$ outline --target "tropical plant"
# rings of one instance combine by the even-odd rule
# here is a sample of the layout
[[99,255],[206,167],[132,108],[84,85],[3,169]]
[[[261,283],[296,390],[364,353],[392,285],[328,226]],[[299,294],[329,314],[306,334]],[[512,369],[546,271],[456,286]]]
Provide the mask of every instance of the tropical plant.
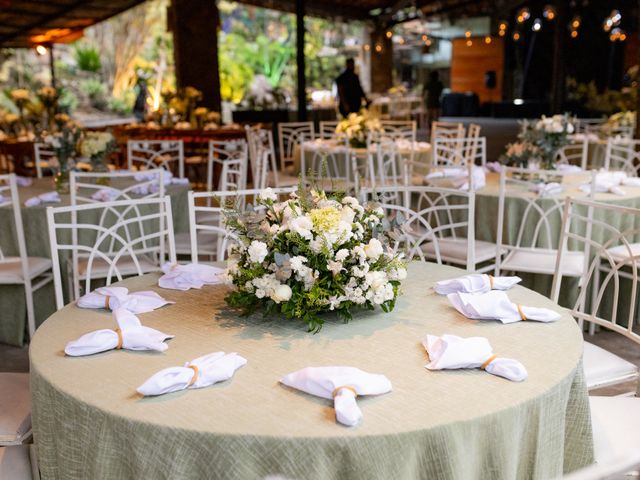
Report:
[[73,52],[78,68],[83,71],[95,73],[101,70],[101,65],[102,66],[98,49],[93,46],[88,45],[84,43],[79,43],[75,45]]

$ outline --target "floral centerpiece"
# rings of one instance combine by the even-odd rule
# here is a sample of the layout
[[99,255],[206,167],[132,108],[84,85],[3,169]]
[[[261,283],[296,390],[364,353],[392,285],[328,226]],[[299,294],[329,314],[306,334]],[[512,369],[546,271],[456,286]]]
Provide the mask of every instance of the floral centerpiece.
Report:
[[74,122],[70,120],[64,123],[56,115],[56,120],[59,124],[59,131],[53,134],[48,135],[43,138],[44,142],[51,146],[55,152],[59,167],[59,169],[55,177],[55,185],[57,193],[69,193],[69,173],[71,166],[71,162],[76,152],[77,145],[81,135],[81,131],[78,125]]
[[555,156],[560,148],[570,143],[569,135],[573,134],[575,129],[567,114],[562,115],[558,114],[551,117],[542,116],[539,120],[533,122],[523,121],[522,128],[519,138],[538,147],[542,153],[543,165],[545,169],[555,169]]
[[320,314],[333,311],[344,321],[352,319],[352,310],[358,308],[372,310],[378,305],[387,313],[394,308],[401,280],[406,278],[406,268],[401,254],[395,254],[386,246],[387,238],[382,226],[383,210],[372,205],[362,205],[353,197],[327,196],[324,192],[301,190],[287,201],[279,202],[272,189],[268,188],[260,193],[256,208],[248,212],[228,211],[226,215],[226,225],[239,239],[239,243],[231,247],[226,273],[236,288],[226,298],[228,305],[243,309],[246,315],[262,307],[265,314],[280,313],[289,319],[299,319],[307,323],[309,331],[319,332],[324,322]]
[[636,111],[625,111],[623,112],[619,112],[614,114],[609,117],[603,126],[602,132],[605,136],[609,136],[619,134],[621,129],[630,129],[636,126]]
[[37,91],[37,95],[44,108],[46,115],[46,122],[48,126],[49,130],[52,130],[54,125],[54,118],[56,113],[59,96],[59,92],[55,87],[46,86],[41,88]]
[[524,141],[519,141],[507,145],[506,151],[500,158],[501,163],[511,167],[528,168],[536,164],[540,164],[542,160],[542,151],[534,144]]
[[81,140],[79,144],[79,151],[82,156],[90,159],[93,171],[98,172],[107,172],[108,170],[106,163],[107,155],[115,149],[115,141],[113,135],[108,132],[87,132]]
[[23,120],[25,107],[30,103],[30,92],[26,89],[18,88],[10,91],[9,93],[9,97],[18,109],[19,115],[21,120]]
[[362,148],[366,147],[367,137],[369,133],[376,132],[383,132],[382,126],[378,118],[369,114],[366,109],[362,109],[359,114],[352,113],[338,123],[336,130],[337,134],[346,136],[352,148]]

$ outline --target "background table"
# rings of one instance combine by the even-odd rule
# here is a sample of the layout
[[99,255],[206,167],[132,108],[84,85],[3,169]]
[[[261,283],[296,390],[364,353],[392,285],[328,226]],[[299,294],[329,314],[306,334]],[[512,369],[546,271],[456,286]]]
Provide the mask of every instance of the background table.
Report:
[[[51,258],[46,211],[47,206],[62,206],[70,204],[70,195],[61,195],[61,203],[49,203],[31,207],[24,207],[24,201],[34,196],[55,190],[52,177],[39,179],[33,179],[33,184],[28,187],[18,187],[27,251],[30,256]],[[0,289],[0,342],[18,346],[24,345],[26,330],[26,304],[24,294],[24,288],[20,285],[3,285]],[[171,199],[175,233],[188,232],[188,195],[189,187],[185,185],[168,185],[165,190]],[[0,211],[0,225],[8,227],[0,229],[0,247],[5,255],[18,255],[18,247],[13,232],[13,209],[4,206]],[[55,297],[53,285],[49,284],[34,293],[34,302],[37,324],[42,321],[55,311]]]
[[[65,343],[91,330],[117,327],[108,311],[82,310],[71,304],[48,319],[37,332],[30,349],[34,432],[43,479],[210,478],[230,479],[263,478],[271,474],[296,479],[485,478],[552,478],[592,463],[592,441],[588,401],[581,362],[583,340],[574,320],[566,314],[556,323],[519,322],[511,325],[465,319],[430,288],[436,280],[458,276],[461,270],[429,264],[412,264],[393,313],[360,313],[347,325],[331,317],[319,334],[309,334],[301,323],[276,319],[266,321],[260,316],[242,318],[224,306],[223,299],[228,287],[222,285],[184,292],[158,289],[156,273],[123,282],[133,290],[152,288],[177,304],[140,316],[143,324],[176,335],[165,353],[114,351],[83,358],[64,357]],[[332,403],[282,386],[277,381],[284,375],[306,366],[348,365],[388,376],[394,388],[388,395],[357,399],[365,417],[360,425],[351,429],[336,423]],[[477,370],[430,372],[423,367],[429,360],[419,341],[427,334],[486,335],[498,355],[519,359],[529,371],[529,379],[518,384]],[[214,351],[237,352],[249,360],[231,380],[205,389],[184,391],[153,398],[140,398],[134,390],[155,372]],[[508,293],[515,302],[558,309],[549,300],[518,286]]]

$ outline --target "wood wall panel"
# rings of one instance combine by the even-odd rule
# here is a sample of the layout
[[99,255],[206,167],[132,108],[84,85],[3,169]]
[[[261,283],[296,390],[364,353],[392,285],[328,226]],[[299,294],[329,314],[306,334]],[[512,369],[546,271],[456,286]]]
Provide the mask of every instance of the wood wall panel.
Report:
[[[472,45],[468,47],[466,38],[454,39],[452,47],[451,78],[451,89],[455,92],[473,92],[478,94],[481,103],[491,101],[500,101],[502,96],[502,87],[504,72],[504,41],[502,37],[494,36],[489,44],[485,42],[484,37],[471,37]],[[496,71],[496,88],[490,90],[485,87],[485,73],[492,70]]]

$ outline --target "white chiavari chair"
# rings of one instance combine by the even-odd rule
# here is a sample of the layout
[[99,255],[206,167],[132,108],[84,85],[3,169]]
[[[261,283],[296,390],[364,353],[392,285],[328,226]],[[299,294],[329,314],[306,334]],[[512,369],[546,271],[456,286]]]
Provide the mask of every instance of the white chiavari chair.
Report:
[[268,186],[277,187],[297,185],[299,179],[283,172],[278,172],[275,154],[273,135],[272,131],[267,129],[262,129],[258,127],[246,127],[249,157],[251,168],[254,188],[262,189]]
[[162,167],[143,171],[85,172],[71,171],[70,176],[70,201],[72,206],[83,204],[99,203],[126,200],[136,200],[142,198],[162,198],[165,194],[165,171]]
[[[597,325],[621,335],[640,346],[640,335],[632,330],[638,316],[637,307],[640,265],[640,209],[600,203],[592,201],[567,198],[564,204],[560,244],[564,247],[558,250],[551,299],[559,301],[561,282],[564,275],[561,266],[568,252],[567,245],[584,249],[583,273],[578,288],[578,298],[570,311],[581,327],[585,321],[591,326]],[[622,358],[589,342],[585,342],[583,362],[588,389],[594,389],[640,379],[638,367]],[[614,227],[609,218],[625,218],[622,228]],[[628,309],[620,304],[629,300]]]
[[431,143],[433,144],[436,138],[463,138],[465,134],[465,130],[462,123],[433,121],[431,127]]
[[[256,189],[246,190],[210,192],[189,192],[189,216],[191,247],[191,258],[193,263],[198,263],[203,256],[211,262],[220,262],[225,260],[229,246],[238,241],[225,225],[225,211],[231,208],[237,211],[244,211],[249,203],[255,211],[260,211],[261,207],[255,205],[261,190]],[[296,191],[296,187],[272,189],[280,201],[286,200],[290,194]]]
[[585,171],[588,167],[588,159],[589,145],[588,138],[585,136],[583,140],[579,141],[575,141],[558,149],[555,156],[556,164],[575,165],[579,166]]
[[[497,259],[495,276],[508,272],[518,272],[553,275],[555,271],[557,254],[559,249],[557,226],[561,223],[565,194],[543,195],[539,194],[540,180],[545,184],[552,178],[563,177],[562,172],[539,170],[534,173],[526,169],[503,167],[500,178],[497,235]],[[565,251],[563,255],[562,274],[571,277],[581,277],[584,272],[584,251]],[[593,196],[595,179],[592,175],[592,186],[590,195]],[[527,175],[536,175],[538,179],[523,178]],[[509,208],[505,205],[508,196],[510,203]]]
[[34,164],[36,171],[37,178],[43,178],[43,169],[53,173],[58,168],[58,161],[55,152],[51,146],[45,143],[36,142],[34,145]]
[[469,165],[486,165],[486,137],[452,138],[436,137],[433,144],[432,157],[432,163],[433,167],[465,167]]
[[381,136],[394,140],[404,140],[412,142],[416,141],[417,126],[415,121],[409,120],[405,121],[397,120],[381,120],[380,123],[383,130],[383,135]]
[[640,140],[623,139],[610,137],[607,142],[605,158],[605,164],[604,168],[607,170],[619,170],[623,171],[629,175],[635,177],[639,176],[640,170]]
[[314,140],[315,136],[315,132],[313,122],[309,121],[307,122],[287,122],[279,123],[277,128],[278,134],[278,141],[280,161],[280,170],[284,172],[289,167],[293,165],[294,161],[294,152],[296,145],[300,145],[303,140],[307,141]]
[[181,178],[184,178],[184,142],[181,140],[128,140],[127,145],[127,152],[128,168],[141,170],[150,169],[161,167],[169,171]]
[[319,121],[319,138],[326,139],[331,139],[336,137],[336,129],[339,122],[337,121]]
[[[243,140],[218,141],[210,140],[208,150],[207,185],[207,191],[212,191],[242,190],[246,188],[248,167],[248,144]],[[213,183],[214,177],[214,171],[219,172],[218,184],[215,187]]]
[[399,192],[392,189],[404,186],[405,180],[403,158],[399,153],[397,146],[395,141],[386,139],[375,142],[371,142],[367,150],[367,160],[365,170],[358,168],[358,178],[363,180],[358,182],[356,192],[360,189],[364,187],[376,189],[385,188],[384,202],[389,202],[396,199],[402,199],[403,195]]
[[64,307],[61,264],[66,265],[72,287],[70,293],[74,300],[84,293],[92,291],[91,281],[103,279],[108,286],[115,279],[120,282],[125,276],[141,275],[158,270],[164,262],[176,262],[176,257],[170,197],[163,197],[88,204],[63,207],[47,207],[47,217],[52,256],[57,309]]

